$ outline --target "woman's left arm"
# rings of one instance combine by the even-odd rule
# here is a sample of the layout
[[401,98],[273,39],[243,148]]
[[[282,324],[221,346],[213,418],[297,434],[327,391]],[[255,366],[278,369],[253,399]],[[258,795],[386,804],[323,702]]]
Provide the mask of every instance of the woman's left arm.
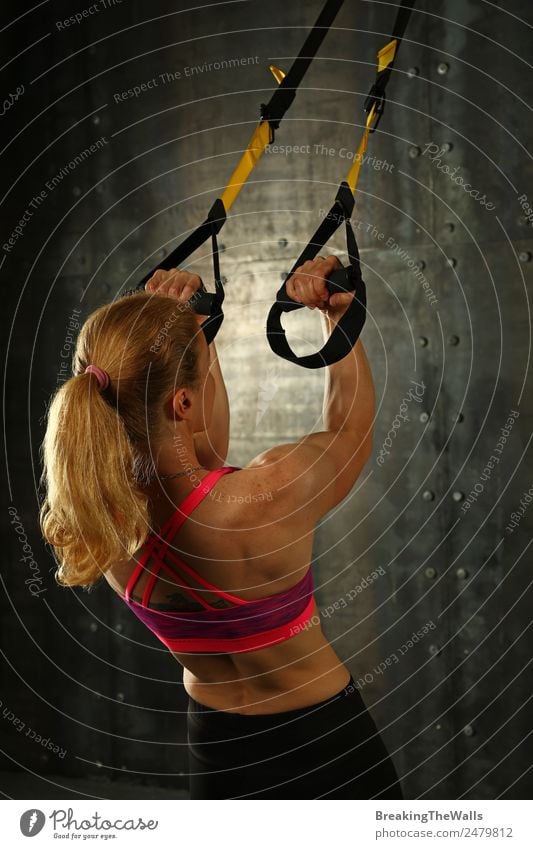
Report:
[[[211,420],[207,429],[194,434],[194,444],[198,459],[203,466],[211,470],[219,468],[226,462],[229,440],[229,407],[227,394],[214,342],[209,345],[209,370],[214,379],[215,389]],[[158,268],[144,286],[146,291],[176,298],[182,302],[188,301],[202,284],[201,278],[197,275],[174,268],[166,270]],[[200,325],[207,316],[196,315]]]
[[214,341],[209,346],[210,359],[209,370],[214,380],[215,388],[212,415],[207,430],[194,433],[194,445],[199,462],[206,468],[211,470],[219,468],[225,464],[227,456],[229,441],[229,418],[230,420],[228,397]]

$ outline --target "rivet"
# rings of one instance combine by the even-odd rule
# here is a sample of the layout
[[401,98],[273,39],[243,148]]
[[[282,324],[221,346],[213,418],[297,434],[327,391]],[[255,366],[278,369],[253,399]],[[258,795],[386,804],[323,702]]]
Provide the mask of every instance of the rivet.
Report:
[[459,340],[460,341],[458,336],[454,334],[453,334],[449,336],[448,341],[449,345],[452,346],[456,346],[459,344]]
[[427,567],[425,570],[425,576],[430,579],[431,579],[435,578],[436,574],[436,569],[433,567]]
[[459,502],[463,500],[464,498],[464,493],[463,493],[459,491],[454,491],[452,495],[452,497],[455,502]]
[[424,411],[425,412],[420,413],[419,419],[422,423],[426,423],[429,419],[430,417],[428,412]]
[[437,723],[435,727],[436,730],[440,730],[442,726],[441,725],[440,723]]
[[444,229],[448,232],[453,233],[455,230],[455,224],[452,222],[446,222],[444,226]]
[[118,692],[117,695],[117,700],[122,701],[124,701],[125,697],[124,693],[120,692]]
[[280,238],[278,241],[278,247],[282,248],[287,247],[288,243],[288,240],[285,238]]
[[440,75],[444,75],[448,72],[449,68],[449,64],[445,62],[442,62],[437,65],[437,73]]
[[416,263],[415,267],[419,270],[421,270],[425,269],[426,265],[425,261],[421,260],[418,260]]
[[520,262],[524,262],[523,263],[531,261],[532,257],[532,253],[529,251],[521,251],[519,254],[519,258]]
[[433,492],[429,490],[425,490],[422,495],[422,499],[425,501],[430,502],[428,501],[433,501],[435,496]]
[[123,625],[120,623],[119,623],[115,625],[115,630],[120,633],[121,632],[123,631]]
[[220,281],[221,279],[222,284],[226,285],[228,281],[228,278],[225,276],[221,276]]
[[96,191],[98,194],[102,194],[104,190],[104,187],[102,183],[101,183],[96,187]]
[[164,249],[160,249],[158,253],[158,258],[163,259],[165,258],[166,253]]
[[81,195],[81,191],[80,187],[76,186],[74,186],[72,192],[75,197],[79,197]]
[[102,768],[103,764],[98,759],[95,763],[96,767],[98,768]]
[[425,347],[428,345],[428,341],[427,337],[421,336],[419,338],[419,343],[420,347]]
[[450,152],[453,148],[453,144],[450,142],[446,142],[441,145],[441,151],[446,152]]
[[415,78],[415,77],[419,75],[419,68],[415,66],[413,66],[407,70],[407,75],[409,79]]
[[466,648],[463,651],[464,656],[469,654],[469,650],[470,649]]
[[457,262],[456,258],[452,257],[448,257],[446,261],[449,267],[455,268],[457,264]]
[[100,123],[100,116],[98,115],[94,115],[92,119],[93,124],[95,125],[99,125]]
[[463,732],[465,736],[469,737],[474,736],[475,732],[473,726],[469,724],[464,727]]
[[282,271],[280,277],[282,282],[285,282],[289,276],[290,272],[286,271]]
[[468,573],[466,569],[462,567],[459,567],[456,571],[456,576],[461,580],[465,580],[468,575]]
[[441,650],[440,649],[437,645],[433,644],[429,646],[429,653],[434,656],[438,656],[439,655]]
[[456,414],[455,421],[458,423],[460,423],[464,421],[464,415],[460,412]]
[[91,622],[89,628],[90,631],[94,633],[95,632],[98,630],[98,626],[96,622]]
[[409,150],[409,157],[413,159],[418,157],[421,153],[421,148],[417,146],[412,146]]
[[222,253],[226,251],[226,245],[224,244],[220,244],[219,247],[219,252]]

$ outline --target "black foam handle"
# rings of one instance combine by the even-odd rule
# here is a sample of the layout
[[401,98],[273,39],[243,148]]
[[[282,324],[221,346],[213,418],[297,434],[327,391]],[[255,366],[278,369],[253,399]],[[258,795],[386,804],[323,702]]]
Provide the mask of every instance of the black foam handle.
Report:
[[203,315],[211,315],[215,298],[215,294],[206,291],[198,290],[195,294],[189,301],[195,313]]
[[356,287],[356,278],[353,266],[349,265],[333,272],[328,278],[326,286],[330,295],[340,293],[352,292]]

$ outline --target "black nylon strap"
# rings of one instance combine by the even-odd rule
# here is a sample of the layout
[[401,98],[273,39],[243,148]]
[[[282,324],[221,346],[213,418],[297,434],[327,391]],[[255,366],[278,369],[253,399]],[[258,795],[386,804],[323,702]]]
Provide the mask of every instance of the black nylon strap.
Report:
[[277,129],[282,118],[294,100],[296,91],[324,39],[344,0],[327,0],[327,1],[299,53],[288,72],[272,96],[268,104],[261,104],[261,120],[268,120],[273,131]]
[[[273,352],[290,361],[307,368],[320,368],[338,361],[346,356],[357,342],[366,318],[366,288],[361,275],[359,253],[354,233],[349,219],[354,207],[354,197],[347,183],[343,181],[340,186],[333,206],[294,265],[289,275],[280,288],[268,316],[266,328],[268,342]],[[347,247],[350,263],[349,274],[344,276],[344,285],[339,287],[336,291],[350,291],[355,289],[357,293],[325,344],[317,353],[298,357],[287,342],[285,331],[281,324],[281,314],[302,308],[304,305],[291,299],[286,292],[286,282],[302,263],[315,257],[318,252],[343,222],[345,223]]]
[[383,71],[377,73],[376,78],[365,101],[364,106],[365,111],[367,115],[374,104],[376,108],[376,118],[370,131],[372,133],[376,130],[384,110],[386,99],[386,87],[390,78],[411,13],[416,0],[402,0],[398,9],[391,39],[397,39],[397,45],[393,60],[389,64]]
[[[226,211],[221,199],[217,198],[203,223],[141,280],[133,291],[143,290],[149,278],[159,269],[167,270],[178,267],[212,235],[215,287],[216,291],[214,296],[204,290],[200,291],[192,306],[199,314],[209,314],[209,318],[201,324],[208,344],[213,340],[223,321],[222,303],[224,299],[224,288],[220,278],[218,248],[216,238],[227,218]],[[297,88],[326,35],[328,30],[344,0],[327,0],[324,7],[294,62],[267,105],[261,104],[261,120],[268,120],[272,129],[272,135],[295,97]]]

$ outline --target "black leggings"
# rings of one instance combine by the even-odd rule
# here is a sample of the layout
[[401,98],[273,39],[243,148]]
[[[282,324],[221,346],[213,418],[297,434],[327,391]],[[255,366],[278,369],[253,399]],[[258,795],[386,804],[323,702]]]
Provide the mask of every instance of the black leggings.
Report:
[[403,799],[400,782],[389,754],[351,676],[350,682],[337,694],[312,706],[266,715],[248,715],[215,710],[199,703],[189,697],[187,722],[191,799],[318,799]]

